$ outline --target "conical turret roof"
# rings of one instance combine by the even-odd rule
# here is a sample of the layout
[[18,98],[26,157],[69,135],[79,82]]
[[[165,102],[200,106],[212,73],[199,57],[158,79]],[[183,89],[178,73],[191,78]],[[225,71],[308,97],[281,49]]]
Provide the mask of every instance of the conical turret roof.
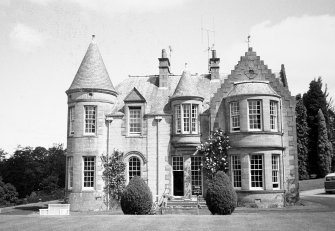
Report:
[[182,98],[187,98],[191,97],[197,98],[201,98],[202,101],[203,99],[203,98],[199,93],[197,87],[197,79],[192,77],[190,72],[186,70],[184,70],[177,86],[175,90],[173,95],[172,95],[171,99]]
[[80,91],[86,89],[93,90],[99,90],[108,93],[113,94],[117,94],[115,89],[110,79],[97,45],[92,38],[92,41],[89,46],[73,81],[67,93],[72,92]]

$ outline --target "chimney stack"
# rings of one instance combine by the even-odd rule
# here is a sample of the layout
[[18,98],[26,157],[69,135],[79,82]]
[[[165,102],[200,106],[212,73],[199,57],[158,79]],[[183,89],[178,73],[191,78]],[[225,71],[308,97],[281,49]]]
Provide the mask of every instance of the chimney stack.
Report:
[[211,76],[211,79],[220,79],[220,75],[219,71],[220,67],[219,65],[220,63],[220,58],[217,58],[216,52],[217,51],[213,49],[212,52],[212,56],[209,60],[209,72]]
[[167,53],[165,49],[163,49],[161,58],[158,58],[159,62],[159,81],[158,86],[161,88],[166,88],[167,86],[168,79],[170,72],[170,62],[168,56],[167,58]]

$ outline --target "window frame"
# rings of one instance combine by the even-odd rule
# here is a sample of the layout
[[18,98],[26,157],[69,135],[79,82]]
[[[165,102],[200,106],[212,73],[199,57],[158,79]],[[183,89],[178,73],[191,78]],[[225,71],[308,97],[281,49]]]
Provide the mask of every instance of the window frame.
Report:
[[199,125],[198,127],[199,121],[199,104],[191,103],[180,103],[173,106],[175,111],[174,114],[175,115],[174,122],[175,123],[174,128],[175,134],[199,134]]
[[[273,190],[280,190],[280,154],[272,154],[271,159],[271,169],[272,175],[271,173],[272,179],[272,186]],[[274,187],[275,183],[277,186],[278,187]],[[274,163],[274,160],[276,160],[276,163]]]
[[[97,106],[95,105],[84,105],[84,135],[96,135],[97,129]],[[93,108],[95,110],[90,110],[94,112],[93,116],[94,116],[92,120],[92,118],[88,118],[90,117],[90,113],[87,113],[90,111],[86,110],[89,108]],[[94,132],[90,132],[90,129],[94,130]],[[92,125],[91,127],[88,125]],[[93,120],[93,124],[92,122]]]
[[[241,159],[240,155],[231,155],[231,159],[230,157],[231,162],[230,167],[231,165],[231,173],[232,185],[234,188],[235,189],[241,189],[242,183],[242,172],[241,163]],[[236,158],[238,163],[236,165],[236,161],[233,159]]]
[[[94,156],[83,156],[83,175],[82,180],[83,178],[83,185],[82,183],[83,189],[84,190],[93,190],[95,189],[96,171],[96,157]],[[93,166],[93,169],[85,169],[85,162],[92,163],[93,161],[93,165],[92,165],[87,165],[88,168],[92,168],[92,166]],[[92,173],[93,176],[85,176],[85,172],[90,173]],[[92,184],[92,186],[85,186],[85,182],[86,183]],[[90,180],[85,180],[85,177],[90,178]],[[85,160],[86,158],[87,160],[87,161]]]
[[[264,165],[264,155],[262,154],[252,154],[248,157],[250,158],[249,165],[250,183],[250,189],[253,190],[264,190],[264,170],[265,172]],[[260,158],[262,162],[261,165],[257,163],[252,164],[253,157],[257,157],[257,156],[262,158]],[[261,174],[253,174],[252,170],[253,171],[261,171]],[[261,166],[261,169],[253,169],[253,166]],[[261,184],[261,186],[253,186],[253,182],[254,183],[256,184],[260,182]],[[261,177],[261,182],[258,178],[257,180],[253,180],[253,175],[255,178],[260,177]]]
[[[240,103],[238,101],[234,101],[229,103],[230,113],[230,131],[233,132],[240,132],[241,121],[240,120]],[[234,126],[234,118],[237,118],[238,124],[238,126]],[[232,113],[235,112],[233,109],[234,108],[238,108],[237,113],[235,114]],[[234,107],[234,104],[238,105],[236,106],[238,107]]]
[[68,190],[72,190],[73,186],[73,156],[67,156],[67,188]]
[[[128,159],[128,169],[127,167],[128,173],[128,177],[127,179],[129,183],[131,179],[135,176],[143,177],[142,176],[142,164],[141,159],[137,156],[130,156]],[[137,162],[135,163],[139,165],[137,166],[135,166],[136,168],[140,168],[139,169],[135,169],[135,171],[133,168],[134,168],[133,164],[132,166],[131,165],[130,163],[134,163]],[[134,162],[130,160],[134,160],[132,159],[136,160],[135,162]],[[132,174],[134,173],[140,173],[138,174]],[[129,169],[131,168],[132,167],[132,169]]]
[[[143,130],[142,126],[143,122],[142,120],[143,120],[142,106],[140,105],[128,105],[127,121],[128,129],[128,134],[131,136],[141,135]],[[137,119],[138,121],[136,122],[140,125],[137,127],[135,127],[139,129],[139,131],[131,131],[131,124],[136,124],[136,123],[131,123],[131,120],[133,119]],[[131,118],[131,111],[133,110],[139,110],[139,117],[134,118]]]
[[[203,173],[202,168],[203,158],[200,156],[191,156],[191,185],[192,185],[191,189],[191,193],[192,195],[196,195],[194,192],[194,186],[200,186],[200,191],[202,196],[203,192]],[[195,163],[200,163],[199,165],[195,165]],[[198,170],[194,169],[194,168],[198,167]],[[197,183],[201,182],[200,183],[200,184]],[[200,158],[200,162],[199,160]]]
[[[270,112],[270,130],[275,132],[278,131],[278,103],[279,105],[278,101],[270,100],[269,108]],[[272,126],[275,126],[273,129]]]
[[[248,130],[251,131],[262,131],[263,129],[263,104],[261,99],[249,99],[248,101],[247,99],[248,105]],[[251,125],[256,126],[254,125],[258,123],[254,123],[255,120],[253,118],[253,123],[251,123],[251,116],[256,116],[256,119],[259,114],[259,128],[251,128]],[[260,104],[256,106],[256,110],[254,107],[250,108],[251,104],[251,103],[256,102]],[[259,113],[252,114],[249,112],[254,111],[258,111],[258,106],[259,106]]]
[[70,106],[68,110],[69,110],[69,126],[68,135],[70,136],[74,136],[74,131],[75,133],[74,129],[75,115],[75,106]]

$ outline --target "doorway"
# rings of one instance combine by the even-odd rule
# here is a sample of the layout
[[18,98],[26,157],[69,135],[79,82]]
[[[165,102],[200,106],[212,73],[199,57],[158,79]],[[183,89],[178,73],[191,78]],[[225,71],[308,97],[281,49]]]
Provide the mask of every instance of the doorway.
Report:
[[184,172],[183,167],[184,163],[183,158],[182,156],[173,156],[172,158],[173,176],[173,195],[176,196],[184,196]]

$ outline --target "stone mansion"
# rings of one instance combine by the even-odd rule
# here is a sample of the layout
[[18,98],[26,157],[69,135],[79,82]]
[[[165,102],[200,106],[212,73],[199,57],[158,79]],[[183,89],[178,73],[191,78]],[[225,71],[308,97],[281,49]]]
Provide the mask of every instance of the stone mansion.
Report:
[[264,207],[275,206],[281,207],[285,205],[285,198],[288,194],[297,190],[298,168],[296,136],[295,101],[288,88],[286,77],[280,78],[268,68],[250,46],[227,77],[220,74],[220,60],[213,49],[209,64],[209,74],[194,74],[186,70],[180,75],[170,73],[170,61],[164,49],[158,60],[159,67],[156,75],[140,76],[130,76],[116,87],[112,84],[96,43],[92,40],[70,87],[66,92],[68,101],[66,188],[71,210],[102,210],[107,208],[104,202],[104,181],[102,177],[103,168],[100,156],[107,153],[112,154],[115,148],[123,152],[126,165],[127,184],[134,175],[141,176],[147,183],[154,196],[168,193],[176,198],[181,198],[186,200],[195,198],[194,186],[200,186],[203,195],[206,191],[207,181],[201,169],[202,157],[197,151],[197,146],[207,139],[213,129],[221,128],[229,135],[231,148],[229,152],[229,175],[233,186],[237,191],[239,204],[256,203]]

